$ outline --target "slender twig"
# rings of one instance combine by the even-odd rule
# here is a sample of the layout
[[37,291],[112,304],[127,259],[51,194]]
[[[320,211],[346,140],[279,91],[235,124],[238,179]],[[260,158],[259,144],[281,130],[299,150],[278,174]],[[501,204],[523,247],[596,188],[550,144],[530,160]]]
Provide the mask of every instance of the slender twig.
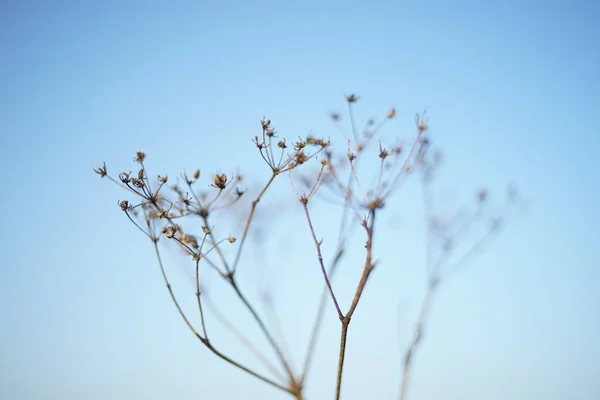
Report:
[[[309,344],[307,348],[303,370],[300,381],[301,386],[305,383],[312,361],[313,355],[325,312],[325,307],[327,298],[330,297],[326,285],[321,294],[318,310],[313,327]],[[328,275],[332,280],[334,276],[340,261],[344,253],[343,247],[341,247],[337,253],[328,271]]]
[[231,270],[229,264],[226,259],[224,254],[217,242],[215,237],[214,236],[212,228],[209,228],[210,225],[208,220],[208,216],[204,215],[203,214],[202,219],[205,225],[209,230],[208,233],[211,243],[216,250],[221,261],[227,273],[231,273]]
[[373,236],[375,220],[375,209],[371,209],[369,212],[369,218],[365,219],[364,226],[367,232],[366,254],[364,268],[351,305],[348,311],[341,321],[342,323],[342,327],[339,358],[338,365],[338,371],[336,385],[336,400],[339,400],[341,393],[342,372],[344,364],[345,358],[346,338],[349,325],[354,312],[364,291],[368,279],[375,266],[372,255],[373,243]]
[[286,339],[284,332],[282,328],[281,322],[277,314],[276,310],[272,301],[269,301],[264,303],[265,310],[267,314],[267,319],[269,323],[272,327],[278,337],[278,340],[281,346],[283,354],[290,364],[291,369],[295,370],[289,344]]
[[153,242],[155,251],[164,281],[166,284],[172,300],[186,324],[194,334],[208,349],[222,359],[242,370],[270,385],[287,392],[291,394],[294,394],[292,390],[272,380],[233,360],[219,351],[211,344],[207,338],[199,334],[188,319],[177,300],[170,283],[167,277],[158,247],[158,243],[155,239]]
[[308,209],[308,199],[304,198],[306,201],[301,201],[303,206],[309,227],[317,252],[318,259],[325,282],[331,297],[334,304],[339,318],[342,320],[344,316],[341,310],[336,297],[333,290],[325,267],[323,262],[323,258],[321,252],[321,242],[317,239],[310,216]]
[[277,377],[280,381],[285,382],[285,378],[279,371],[244,335],[234,324],[230,322],[224,314],[214,305],[210,299],[210,296],[205,294],[204,297],[206,305],[217,320],[221,324],[233,334],[250,352],[254,354],[257,359],[261,361],[270,372]]
[[129,220],[141,231],[149,238],[152,240],[153,237],[136,222],[131,216],[127,210],[124,210],[125,213]]
[[407,169],[412,160],[413,155],[419,144],[421,140],[422,135],[422,131],[419,130],[417,135],[413,142],[412,146],[402,167],[392,182],[388,187],[382,197],[386,197],[390,195],[393,190],[397,189],[397,187],[399,180],[407,175]]
[[[303,370],[300,381],[301,386],[305,383],[312,361],[313,356],[325,313],[325,306],[328,295],[328,289],[326,284],[322,292],[318,309],[306,354]],[[350,209],[350,204],[351,199],[346,195],[338,234],[338,243],[336,253],[327,273],[330,279],[333,279],[336,272],[345,252],[345,247],[347,231],[346,224],[352,218],[348,218],[348,213]],[[348,178],[348,182],[347,186],[351,188],[352,182],[351,174]]]
[[176,298],[166,274],[158,246],[158,240],[153,240],[154,247],[156,256],[160,267],[163,278],[171,297],[173,302],[184,321],[189,328],[200,340],[204,339],[196,330],[186,316]]
[[366,252],[365,263],[362,275],[358,285],[351,305],[346,317],[351,317],[355,310],[362,295],[370,274],[375,267],[372,256],[373,242],[373,236],[376,211],[374,209],[369,211],[369,219],[365,222],[367,234]]
[[298,398],[297,394],[293,390],[274,381],[261,375],[246,367],[231,359],[219,351],[209,342],[203,343],[215,354],[224,360],[237,367],[243,370],[253,376],[277,388],[293,395]]
[[437,283],[433,282],[430,282],[423,302],[421,308],[415,329],[413,337],[405,354],[404,363],[402,373],[400,390],[398,400],[405,400],[408,392],[408,378],[411,371],[412,362],[416,350],[423,336],[424,327],[433,299],[435,291],[437,287]]
[[356,125],[354,115],[353,109],[351,101],[348,101],[349,113],[351,124],[353,136],[355,141],[355,145],[358,145],[358,134],[356,129]]
[[233,276],[229,277],[230,285],[247,308],[265,336],[267,340],[277,355],[290,380],[292,384],[296,384],[296,379],[284,354],[261,318],[254,308],[243,294]]
[[[202,328],[203,330],[204,336],[208,341],[208,336],[205,322],[204,315],[201,298],[200,281],[199,267],[200,263],[200,256],[196,257],[195,266],[196,290],[197,301],[198,305]],[[205,235],[200,246],[199,253],[201,253],[203,245],[204,245],[207,235]]]

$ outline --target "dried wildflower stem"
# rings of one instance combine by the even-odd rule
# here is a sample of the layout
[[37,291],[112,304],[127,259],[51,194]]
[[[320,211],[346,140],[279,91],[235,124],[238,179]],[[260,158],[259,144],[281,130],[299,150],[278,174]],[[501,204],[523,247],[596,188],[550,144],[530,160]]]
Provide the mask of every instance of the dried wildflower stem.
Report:
[[308,199],[303,197],[304,201],[301,202],[303,206],[309,227],[316,248],[318,259],[325,282],[328,290],[337,312],[339,318],[342,320],[344,316],[341,310],[336,297],[333,290],[325,267],[323,261],[321,250],[321,242],[317,239],[308,209]]
[[348,329],[349,325],[350,319],[344,319],[342,322],[340,345],[338,365],[337,375],[336,382],[336,392],[335,399],[338,400],[340,399],[341,391],[341,386],[343,373],[343,369],[345,358],[345,354],[347,334]]
[[149,238],[152,239],[152,236],[137,223],[131,216],[127,210],[125,210],[125,213],[129,220],[142,232]]
[[255,377],[268,384],[293,395],[297,397],[295,393],[291,389],[276,382],[268,378],[263,376],[231,359],[216,349],[211,343],[206,340],[202,341],[209,350],[222,359]]
[[257,323],[271,346],[276,353],[290,380],[290,382],[295,388],[296,384],[296,379],[283,352],[273,337],[262,319],[240,290],[233,276],[230,276],[228,279],[233,289],[249,311]]
[[282,328],[281,322],[274,307],[273,302],[269,302],[264,305],[267,315],[266,319],[267,319],[274,332],[274,336],[277,336],[279,342],[282,349],[282,352],[290,364],[291,368],[295,370],[289,344],[286,339],[284,331]]
[[[482,237],[453,264],[448,268],[449,273],[456,273],[456,271],[460,266],[464,264],[472,257],[477,253],[481,251],[489,242],[495,238],[498,231],[498,227],[492,226]],[[443,278],[448,279],[448,275]]]
[[[306,354],[303,370],[300,381],[301,385],[304,384],[310,368],[317,340],[322,324],[322,320],[325,314],[325,306],[328,295],[328,290],[327,285],[325,285],[322,292],[318,309]],[[346,234],[346,226],[348,219],[348,213],[350,209],[350,198],[346,195],[338,234],[338,243],[336,253],[327,273],[330,279],[332,279],[345,252]],[[350,187],[352,180],[351,175],[348,180],[348,187]]]
[[196,286],[196,294],[199,311],[203,333],[205,338],[208,340],[208,338],[202,305],[201,297],[200,282],[199,269],[200,259],[199,256],[196,260],[195,264]]
[[[304,385],[307,376],[312,362],[312,358],[316,347],[316,342],[322,325],[322,321],[325,314],[325,306],[328,293],[328,286],[326,285],[322,293],[318,310],[315,320],[306,356],[303,370],[300,381],[300,386]],[[339,264],[342,259],[345,252],[346,224],[348,220],[347,216],[350,209],[350,198],[346,195],[338,237],[338,244],[336,254],[327,274],[331,280],[338,268]],[[343,336],[343,349],[341,348],[341,352],[345,353],[345,342],[347,333],[347,329]],[[350,175],[348,185],[350,187],[352,180]],[[338,381],[341,389],[341,375]],[[336,383],[336,392],[339,392],[339,390]],[[342,372],[338,367],[338,375]]]
[[357,186],[361,194],[364,199],[367,199],[367,196],[361,185],[353,159],[350,158],[349,161],[351,169],[352,176],[353,176]]
[[352,101],[348,100],[348,104],[350,120],[351,124],[352,131],[355,142],[355,145],[358,145],[358,135],[354,116],[353,107],[352,105],[355,100],[356,102],[356,99]]
[[365,228],[367,232],[366,254],[363,272],[355,293],[352,303],[348,312],[345,318],[350,318],[353,314],[359,302],[369,277],[375,266],[372,259],[373,237],[375,218],[375,210],[371,209],[369,212],[369,217],[365,224]]
[[123,183],[118,181],[108,174],[104,175],[106,177],[111,181],[121,187],[139,196],[141,194],[139,193],[128,186],[123,184]]
[[412,160],[414,154],[417,149],[422,137],[422,134],[424,131],[419,130],[417,135],[414,141],[402,167],[399,172],[396,176],[393,181],[389,186],[386,192],[382,197],[387,197],[393,190],[397,189],[396,185],[397,185],[401,178],[403,178],[407,176],[406,172],[408,167]]
[[240,330],[236,328],[234,324],[230,322],[224,314],[214,305],[210,299],[210,296],[204,295],[205,305],[208,306],[209,310],[219,323],[231,332],[249,351],[254,354],[257,359],[275,376],[281,381],[285,383],[286,379],[272,363],[246,338]]
[[231,364],[255,377],[268,384],[291,394],[294,394],[292,390],[272,380],[233,360],[216,349],[210,342],[207,337],[204,337],[198,333],[186,316],[177,300],[167,276],[158,247],[158,241],[153,239],[154,248],[164,281],[171,296],[172,300],[181,316],[189,328],[194,334],[209,350],[222,359]]
[[408,379],[410,375],[413,360],[415,352],[420,343],[423,336],[423,331],[436,289],[439,282],[432,279],[429,283],[427,291],[423,301],[412,339],[405,354],[402,373],[400,390],[398,398],[400,400],[405,400],[408,392]]
[[[225,269],[227,273],[231,273],[231,270],[229,264],[226,259],[224,254],[217,242],[215,238],[211,228],[209,228],[209,232],[208,235],[211,241],[211,243],[216,250],[223,266]],[[202,216],[202,219],[204,223],[207,228],[210,226],[207,216]]]
[[257,205],[266,191],[279,173],[273,172],[270,178],[256,198],[252,202],[251,208],[244,230],[236,256],[234,260],[233,264],[230,275],[233,276],[236,272],[243,248],[247,238],[249,230]]
[[381,158],[380,163],[380,167],[377,179],[377,182],[375,192],[376,197],[380,194],[382,181],[384,172],[385,157],[379,157]]
[[364,268],[351,305],[347,313],[342,319],[339,359],[338,364],[338,371],[336,383],[336,400],[340,400],[341,391],[341,387],[345,357],[346,341],[348,328],[353,314],[357,307],[369,277],[375,266],[372,259],[373,237],[375,218],[375,210],[373,207],[369,212],[369,217],[365,219],[364,226],[367,232],[366,254]]
[[[443,280],[449,279],[449,275],[442,277],[440,271],[445,258],[449,255],[446,249],[432,267],[431,264],[432,256],[431,233],[428,227],[426,239],[427,246],[426,251],[427,266],[429,271],[428,276],[429,280],[427,290],[422,303],[418,319],[416,323],[414,333],[412,339],[407,348],[404,359],[398,400],[406,400],[408,391],[408,382],[412,367],[412,362],[417,349],[421,342],[424,334],[424,329],[434,298],[437,289]],[[487,232],[464,253],[458,260],[453,263],[449,269],[449,273],[454,273],[460,265],[464,264],[467,260],[479,251],[493,238],[493,234],[497,232],[496,226],[494,224]],[[452,237],[453,242],[461,236],[465,236],[474,223],[481,215],[481,207],[475,213]],[[431,201],[427,178],[423,181],[423,195],[426,225],[428,225],[429,217],[431,213]]]
[[[303,370],[300,381],[300,385],[304,385],[311,366],[314,353],[323,318],[325,314],[325,307],[327,298],[330,297],[326,284],[321,295],[317,313],[313,327],[308,347],[307,348]],[[335,257],[327,273],[332,280],[339,264],[339,263],[343,256],[344,252],[343,248],[340,247],[337,252]]]
[[173,291],[169,280],[166,274],[158,246],[158,240],[154,239],[153,241],[155,252],[161,271],[163,278],[172,299],[178,311],[188,327],[200,340],[204,339],[196,330],[190,322],[185,314],[182,309]]

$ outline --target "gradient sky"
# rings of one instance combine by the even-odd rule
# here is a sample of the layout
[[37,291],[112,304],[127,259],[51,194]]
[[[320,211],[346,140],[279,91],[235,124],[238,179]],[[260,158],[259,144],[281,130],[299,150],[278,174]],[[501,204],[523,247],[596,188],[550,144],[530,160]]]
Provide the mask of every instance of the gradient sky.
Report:
[[[399,117],[384,130],[389,137],[412,135],[412,114],[427,108],[433,139],[445,153],[443,206],[470,200],[475,189],[486,184],[495,194],[514,181],[530,204],[527,212],[512,219],[500,238],[439,292],[411,380],[411,400],[456,399],[572,399],[591,400],[600,397],[600,260],[599,122],[600,108],[600,7],[594,1],[372,1],[366,2],[288,2],[8,1],[0,2],[0,169],[5,187],[0,203],[5,217],[0,238],[0,396],[5,399],[275,399],[287,397],[215,358],[190,334],[171,303],[149,243],[123,216],[116,204],[128,195],[91,171],[103,159],[113,173],[136,168],[131,162],[136,150],[146,151],[150,170],[175,177],[180,171],[201,168],[206,183],[215,172],[244,171],[257,183],[269,176],[250,140],[260,132],[260,118],[269,116],[280,134],[291,139],[309,132],[339,140],[327,113],[345,109],[344,93],[358,92],[357,114],[362,120],[396,106]],[[403,351],[410,336],[423,287],[423,229],[418,187],[410,184],[385,208],[377,243],[380,261],[351,325],[343,395],[345,399],[396,399]],[[247,258],[239,278],[258,305],[257,290],[269,285],[278,299],[277,308],[296,365],[300,363],[321,281],[310,237],[298,206],[276,206],[292,193],[286,178],[266,197],[262,221],[272,222]],[[330,309],[307,393],[310,400],[333,397],[339,323]],[[167,257],[176,289],[193,302],[186,261],[173,251]],[[326,253],[332,251],[337,214],[320,207],[315,212]],[[253,324],[229,296],[215,295],[230,318],[253,338],[257,336]],[[349,258],[347,272],[334,282],[343,304],[348,305],[360,266]],[[257,362],[210,320],[216,343],[252,366]],[[222,227],[224,236],[235,231],[235,224]]]

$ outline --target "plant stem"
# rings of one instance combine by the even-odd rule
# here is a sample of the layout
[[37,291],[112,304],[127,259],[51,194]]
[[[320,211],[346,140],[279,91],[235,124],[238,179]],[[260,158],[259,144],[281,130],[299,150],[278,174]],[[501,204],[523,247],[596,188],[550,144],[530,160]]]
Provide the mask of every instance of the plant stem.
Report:
[[339,357],[338,364],[338,369],[336,383],[336,392],[335,399],[338,400],[340,399],[341,391],[341,386],[343,373],[343,369],[345,358],[345,353],[347,334],[348,329],[350,321],[350,317],[345,317],[342,322]]
[[272,380],[233,360],[222,353],[215,348],[206,337],[204,337],[198,333],[186,316],[176,298],[166,274],[158,246],[157,241],[153,241],[156,255],[159,263],[163,278],[167,286],[167,288],[174,303],[185,323],[194,334],[209,350],[222,359],[253,376],[270,385],[289,393],[294,394],[292,390]]
[[375,209],[371,209],[369,212],[369,217],[365,222],[364,226],[367,232],[366,257],[363,272],[359,283],[356,290],[354,298],[349,310],[341,320],[342,326],[340,344],[340,348],[336,386],[336,400],[339,400],[341,392],[341,387],[343,367],[345,359],[345,353],[347,333],[351,318],[357,306],[365,287],[370,274],[373,270],[375,266],[372,259],[373,237],[375,218]]
[[236,293],[254,318],[269,343],[276,353],[289,378],[292,385],[296,385],[296,379],[285,356],[263,321],[254,308],[249,302],[240,290],[236,282],[234,277],[230,277],[228,280]]
[[410,374],[412,366],[412,361],[417,348],[422,339],[424,326],[432,303],[437,284],[433,281],[429,283],[428,289],[421,307],[419,318],[416,325],[413,337],[405,354],[403,369],[402,373],[400,390],[398,400],[405,400],[408,392],[408,378]]
[[331,297],[334,304],[339,318],[342,319],[344,317],[332,288],[327,272],[325,268],[321,251],[321,244],[318,240],[315,233],[310,216],[308,209],[308,200],[302,202],[305,213],[310,230],[317,252],[318,259],[325,282]]

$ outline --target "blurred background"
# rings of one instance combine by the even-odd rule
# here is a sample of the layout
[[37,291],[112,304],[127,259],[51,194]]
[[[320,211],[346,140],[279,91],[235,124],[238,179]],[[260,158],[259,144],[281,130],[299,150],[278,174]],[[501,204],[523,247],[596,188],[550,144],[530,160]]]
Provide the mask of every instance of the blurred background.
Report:
[[[383,116],[394,105],[398,116],[382,130],[386,138],[414,136],[413,113],[427,110],[432,140],[445,154],[435,202],[448,211],[473,202],[476,190],[486,186],[500,203],[507,184],[516,183],[529,205],[527,210],[509,221],[499,238],[438,291],[424,338],[415,360],[409,398],[413,400],[452,399],[597,399],[600,394],[600,265],[597,249],[600,244],[599,135],[600,6],[594,1],[499,2],[377,1],[286,2],[2,1],[0,7],[0,168],[5,185],[0,201],[5,218],[0,235],[0,395],[5,399],[279,399],[287,396],[217,359],[187,329],[170,300],[149,241],[125,218],[116,203],[130,195],[91,171],[105,160],[110,174],[137,169],[132,160],[138,150],[146,151],[149,176],[202,169],[201,180],[207,189],[214,173],[244,173],[249,190],[266,182],[270,173],[250,140],[260,133],[260,118],[269,116],[278,134],[291,141],[310,132],[331,139],[343,153],[345,144],[328,115],[337,111],[348,128],[346,94],[357,93],[356,121]],[[419,185],[415,178],[399,191],[382,211],[375,250],[378,263],[351,324],[343,390],[343,399],[389,399],[397,397],[403,358],[425,289],[425,230]],[[269,318],[270,327],[283,332],[296,369],[302,362],[322,284],[313,243],[286,176],[266,195],[258,219],[257,231],[240,269],[239,282],[262,313],[265,290],[272,296],[277,318]],[[333,397],[339,338],[339,322],[330,303],[306,393],[308,400]],[[215,276],[205,283],[225,316],[272,358],[251,319]],[[191,262],[173,247],[164,255],[173,286],[194,317],[194,284],[190,278]],[[334,249],[340,208],[314,203],[315,226],[328,260]],[[247,365],[263,368],[212,316],[208,321],[214,344]],[[344,310],[349,306],[363,260],[348,256],[334,283]],[[240,222],[228,214],[217,225],[220,236],[240,235]],[[358,258],[362,232],[355,232]]]

